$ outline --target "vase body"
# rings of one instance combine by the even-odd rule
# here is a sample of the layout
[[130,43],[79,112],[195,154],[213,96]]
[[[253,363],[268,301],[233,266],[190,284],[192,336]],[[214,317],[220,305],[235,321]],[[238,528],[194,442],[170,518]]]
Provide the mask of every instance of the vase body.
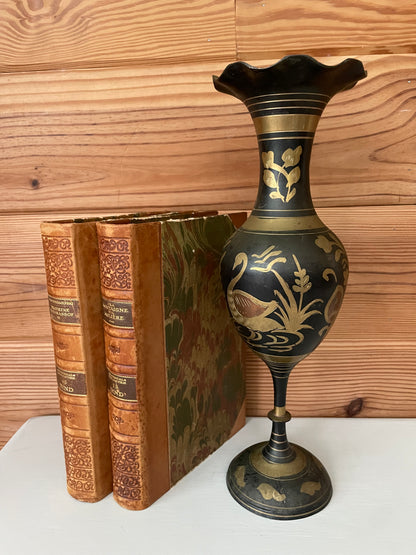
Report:
[[258,194],[253,211],[243,226],[237,230],[226,246],[221,263],[221,276],[229,310],[237,330],[251,349],[265,361],[271,372],[274,388],[274,406],[268,417],[273,421],[270,441],[252,446],[236,457],[228,470],[227,481],[230,492],[241,505],[262,516],[279,519],[302,518],[320,510],[330,501],[332,490],[329,477],[321,463],[306,450],[287,441],[285,427],[291,416],[286,409],[286,392],[289,375],[294,366],[318,346],[332,325],[341,306],[348,278],[348,258],[342,243],[317,215],[312,202],[309,183],[309,165],[314,134],[324,108],[335,93],[352,86],[365,75],[361,62],[349,59],[337,66],[325,66],[306,56],[289,56],[269,68],[257,69],[240,62],[228,66],[219,78],[214,78],[215,88],[243,100],[251,115],[258,138],[260,165],[260,176]]

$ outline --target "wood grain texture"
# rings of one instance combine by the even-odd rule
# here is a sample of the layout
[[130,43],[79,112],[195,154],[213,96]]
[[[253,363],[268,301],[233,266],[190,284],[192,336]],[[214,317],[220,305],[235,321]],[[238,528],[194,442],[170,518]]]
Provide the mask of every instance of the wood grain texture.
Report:
[[[330,334],[319,348],[293,370],[289,380],[287,400],[287,408],[295,416],[372,417],[416,417],[416,379],[415,372],[416,346],[414,341],[403,341],[373,340],[369,338],[342,340],[333,339],[334,335]],[[265,365],[252,353],[248,358],[247,375],[247,412],[251,415],[265,415],[273,406],[273,388],[270,373]]]
[[178,2],[174,0],[143,0],[139,2],[131,0],[22,0],[18,2],[4,2],[0,4],[0,72],[17,71],[128,65],[140,63],[150,64],[235,58],[235,13],[233,0],[207,2],[200,0]]
[[289,54],[301,53],[316,56],[361,56],[365,54],[408,53],[416,52],[416,6],[413,0],[402,0],[393,4],[388,0],[350,2],[339,0],[317,0],[313,2],[302,1],[294,3],[290,0],[268,0],[262,1],[236,0],[236,29],[238,58],[247,61],[273,56],[279,57]]
[[32,341],[23,336],[21,340],[0,342],[0,448],[4,445],[17,429],[29,418],[33,416],[51,414],[59,414],[58,396],[56,383],[52,341],[48,339]]
[[[294,415],[333,416],[357,415],[364,416],[416,416],[416,240],[416,206],[320,208],[319,216],[343,241],[349,256],[351,273],[343,307],[331,332],[319,348],[295,369],[290,380],[288,406]],[[45,214],[4,216],[0,217],[0,233],[4,238],[0,257],[0,442],[5,440],[30,415],[45,414],[58,410],[50,326],[39,229],[39,223]],[[272,393],[270,376],[264,365],[253,355],[249,355],[247,380],[248,410],[249,415],[265,414],[272,407]]]
[[[40,226],[41,221],[57,218],[66,218],[75,217],[77,213],[52,214],[7,215],[0,216],[0,234],[2,241],[0,252],[0,311],[3,315],[0,319],[0,341],[40,338],[51,336],[51,326],[49,318],[46,283]],[[84,216],[95,215],[92,211]]]
[[[350,275],[347,294],[341,313],[331,333],[334,338],[349,340],[363,334],[370,339],[404,339],[411,341],[416,334],[416,237],[414,233],[416,222],[416,206],[412,206],[320,208],[318,213],[323,220],[342,240],[347,250],[350,262]],[[48,308],[44,265],[39,226],[43,219],[54,219],[59,214],[40,214],[0,216],[0,235],[4,238],[0,254],[0,340],[6,341],[27,338],[43,338],[51,333]],[[63,213],[63,217],[70,217],[73,213]]]
[[[124,211],[142,207],[188,207],[251,208],[256,196],[258,180],[258,155],[254,128],[245,107],[237,100],[214,90],[210,75],[220,73],[225,65],[209,63],[158,68],[106,69],[0,75],[1,126],[0,187],[2,194],[1,212],[28,212],[78,210]],[[410,204],[416,202],[415,131],[414,125],[416,68],[414,55],[396,56],[369,56],[363,59],[369,76],[350,91],[337,95],[325,111],[317,131],[311,166],[312,195],[317,206],[393,204]],[[329,58],[326,63],[337,63],[341,58]]]

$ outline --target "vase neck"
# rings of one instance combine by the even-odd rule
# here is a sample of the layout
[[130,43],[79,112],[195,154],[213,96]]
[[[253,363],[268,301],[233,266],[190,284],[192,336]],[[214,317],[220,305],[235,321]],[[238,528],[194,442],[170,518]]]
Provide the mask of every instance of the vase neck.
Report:
[[312,145],[316,128],[324,108],[329,100],[329,96],[317,93],[296,92],[292,93],[269,94],[247,99],[245,103],[252,117],[257,134],[260,157],[260,177],[258,194],[253,212],[254,216],[292,216],[300,214],[311,215],[315,213],[310,193],[309,176],[309,167]]

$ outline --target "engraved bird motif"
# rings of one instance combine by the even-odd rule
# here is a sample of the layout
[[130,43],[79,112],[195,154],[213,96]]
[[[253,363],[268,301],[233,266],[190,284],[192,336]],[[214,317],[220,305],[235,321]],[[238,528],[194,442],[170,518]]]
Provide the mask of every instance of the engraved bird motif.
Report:
[[244,253],[238,253],[234,261],[233,270],[241,265],[239,272],[229,283],[227,290],[227,300],[230,311],[233,318],[236,322],[250,329],[263,332],[272,331],[276,329],[282,329],[281,325],[273,319],[266,317],[277,309],[278,303],[274,300],[265,302],[240,289],[235,289],[236,285],[244,273],[248,265],[248,256]]

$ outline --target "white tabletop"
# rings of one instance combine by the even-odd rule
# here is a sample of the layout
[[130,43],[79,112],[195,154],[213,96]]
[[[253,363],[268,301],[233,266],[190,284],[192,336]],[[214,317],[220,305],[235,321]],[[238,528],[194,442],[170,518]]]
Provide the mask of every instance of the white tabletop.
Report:
[[0,452],[0,555],[30,554],[153,555],[257,554],[310,555],[416,555],[416,420],[295,418],[288,425],[289,439],[313,452],[324,463],[332,479],[335,494],[327,508],[312,517],[293,521],[278,521],[261,518],[240,507],[229,495],[225,483],[225,475],[229,461],[244,447],[268,438],[270,425],[266,418],[249,418],[246,427],[182,480],[146,511],[132,512],[121,508],[110,495],[99,503],[91,504],[76,501],[66,493],[63,453],[59,417],[49,416],[30,419]]

